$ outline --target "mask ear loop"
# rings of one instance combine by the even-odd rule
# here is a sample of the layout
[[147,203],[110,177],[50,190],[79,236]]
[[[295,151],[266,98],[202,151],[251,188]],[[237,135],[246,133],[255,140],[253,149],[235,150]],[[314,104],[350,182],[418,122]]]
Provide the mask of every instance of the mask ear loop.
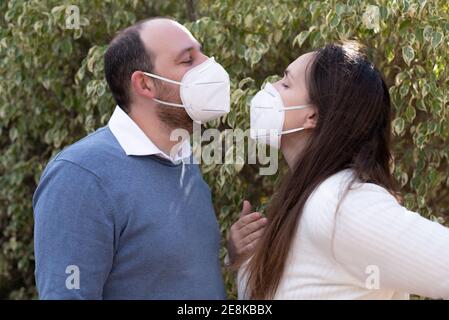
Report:
[[[294,128],[296,129],[292,129],[280,132],[281,133],[277,133],[278,136],[285,134],[301,131],[305,129],[306,128]],[[272,135],[272,133],[268,133],[266,134],[257,134],[254,136],[259,137],[267,137]]]
[[[279,111],[283,111],[304,109],[312,106],[309,104],[305,104],[307,105],[302,105],[285,107],[279,110]],[[287,134],[304,130],[306,128],[294,128],[296,129],[291,129],[283,131],[281,131],[278,135],[280,136],[284,134]]]
[[283,131],[278,134],[280,136],[284,134],[287,134],[300,131],[304,130],[306,128],[295,128],[297,129],[292,129]]
[[[146,72],[143,72],[146,76],[158,79],[164,81],[182,86],[186,86],[186,85],[180,82],[174,80],[168,79],[164,77],[154,74]],[[153,99],[153,100],[161,104],[176,107],[185,108],[187,107],[181,104],[167,102],[154,98]]]
[[281,108],[283,109],[279,109],[279,111],[283,111],[284,110],[286,111],[291,110],[295,110],[304,109],[312,106],[310,105],[312,104],[306,104],[304,105],[292,106]]
[[161,104],[170,106],[174,107],[178,107],[187,109],[187,107],[181,104],[172,103],[163,101],[155,98],[153,98],[153,100]]
[[174,80],[168,79],[164,77],[154,74],[146,72],[143,72],[146,76],[154,78],[171,83],[184,86],[186,85],[182,83]]

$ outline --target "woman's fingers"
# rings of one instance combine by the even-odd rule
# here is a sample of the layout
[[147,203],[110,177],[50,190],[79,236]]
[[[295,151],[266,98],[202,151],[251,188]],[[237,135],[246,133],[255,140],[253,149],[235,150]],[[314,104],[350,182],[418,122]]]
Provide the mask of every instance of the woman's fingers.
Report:
[[258,212],[252,212],[254,213],[247,214],[241,217],[236,223],[236,227],[237,229],[241,229],[245,227],[251,223],[258,220],[262,218],[262,215]]
[[243,216],[247,215],[251,213],[251,205],[249,201],[248,200],[244,200],[242,210],[240,214],[240,218],[245,217]]
[[257,240],[262,236],[264,231],[265,231],[265,227],[263,226],[256,230],[258,231],[253,232],[246,237],[242,240],[243,245],[246,247],[254,243],[257,243]]
[[241,234],[242,239],[246,238],[247,237],[258,230],[262,228],[266,225],[267,221],[268,220],[260,215],[258,219],[248,223],[239,230],[239,231]]
[[239,220],[231,226],[227,244],[229,257],[231,261],[235,261],[246,254],[251,247],[246,248],[247,245],[257,241],[260,237],[267,222],[267,219],[262,216],[259,212],[251,212],[251,206],[250,202],[245,200],[242,207]]

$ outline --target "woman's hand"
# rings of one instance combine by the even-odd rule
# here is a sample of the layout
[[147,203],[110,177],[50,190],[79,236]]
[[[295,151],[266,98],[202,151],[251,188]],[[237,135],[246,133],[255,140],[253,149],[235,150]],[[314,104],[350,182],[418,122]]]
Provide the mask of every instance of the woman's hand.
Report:
[[243,262],[254,250],[259,239],[262,235],[266,225],[267,221],[259,212],[251,212],[251,203],[245,199],[239,220],[232,225],[229,233],[227,246],[229,259],[229,264],[233,264],[237,261]]

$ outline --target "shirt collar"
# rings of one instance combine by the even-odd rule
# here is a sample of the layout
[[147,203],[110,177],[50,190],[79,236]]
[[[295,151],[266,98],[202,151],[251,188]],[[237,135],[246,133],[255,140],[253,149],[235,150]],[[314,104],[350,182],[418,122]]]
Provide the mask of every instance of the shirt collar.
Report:
[[167,159],[174,163],[189,157],[192,152],[189,140],[185,140],[180,146],[178,151],[174,157],[171,157],[158,148],[133,120],[117,105],[108,123],[109,128],[127,155],[143,156],[154,155]]

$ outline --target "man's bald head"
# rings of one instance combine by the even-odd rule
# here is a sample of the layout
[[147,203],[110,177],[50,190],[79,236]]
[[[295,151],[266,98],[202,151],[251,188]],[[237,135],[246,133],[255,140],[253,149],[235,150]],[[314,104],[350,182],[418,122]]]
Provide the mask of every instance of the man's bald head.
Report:
[[153,69],[153,65],[151,59],[151,51],[147,51],[140,37],[140,31],[146,21],[142,21],[119,32],[111,41],[104,56],[104,63],[105,77],[116,102],[125,112],[129,111],[130,98],[129,91],[130,79],[133,72],[137,70],[142,70],[150,73]]
[[162,18],[158,17],[140,21],[133,25],[119,32],[112,40],[109,45],[104,57],[104,62],[105,76],[117,104],[128,113],[131,100],[129,89],[131,76],[135,71],[153,72],[157,55],[152,49],[152,43],[165,36],[167,32],[173,33],[173,29],[179,30],[183,29],[189,34],[188,30],[177,22],[168,18]]
[[171,103],[182,104],[179,85],[148,77],[148,73],[155,74],[164,78],[180,82],[186,72],[207,60],[207,56],[202,53],[200,44],[192,35],[189,30],[176,21],[166,18],[152,18],[140,22],[120,32],[111,42],[105,55],[105,68],[106,78],[117,103],[125,112],[130,112],[131,105],[142,106],[149,111],[148,106],[153,106],[152,111],[156,111],[161,121],[169,127],[191,128],[191,120],[186,110],[157,103],[155,99]]

